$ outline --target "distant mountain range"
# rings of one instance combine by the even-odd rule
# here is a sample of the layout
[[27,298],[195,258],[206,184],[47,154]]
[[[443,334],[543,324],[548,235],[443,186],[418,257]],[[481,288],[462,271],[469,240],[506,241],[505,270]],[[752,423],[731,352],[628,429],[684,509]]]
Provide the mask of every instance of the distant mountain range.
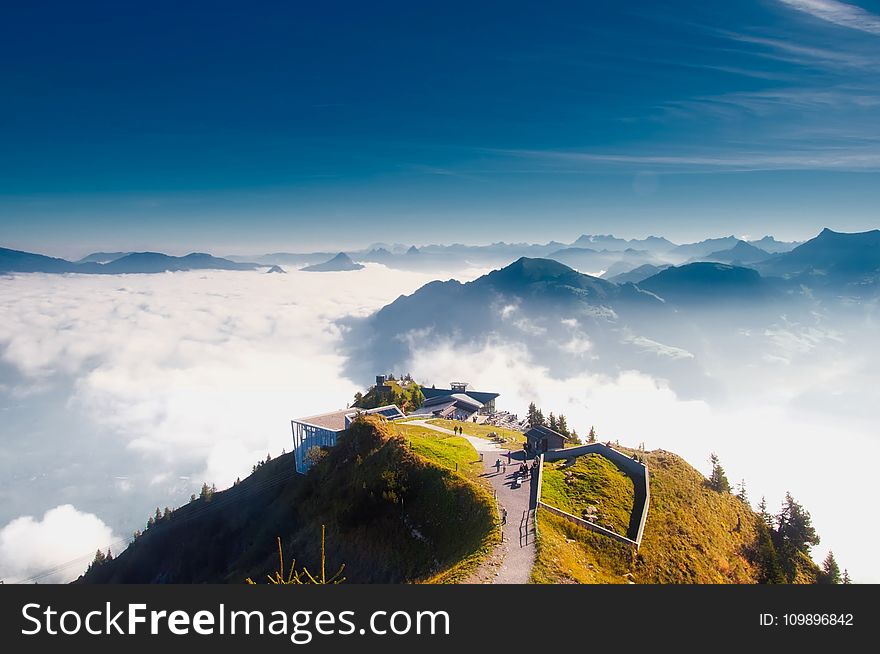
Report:
[[392,268],[425,272],[453,270],[458,267],[502,268],[522,258],[554,260],[570,268],[598,275],[615,283],[642,282],[665,268],[701,262],[711,262],[756,269],[763,277],[778,277],[790,282],[823,289],[862,293],[876,287],[880,268],[880,230],[850,234],[825,229],[815,238],[800,244],[780,242],[769,235],[755,241],[746,241],[730,236],[679,245],[659,236],[627,240],[608,235],[583,235],[568,245],[553,241],[543,244],[511,244],[500,242],[482,246],[471,246],[463,244],[415,246],[377,244],[369,249],[344,253],[278,253],[248,258],[235,256],[220,258],[198,252],[179,257],[153,252],[95,252],[75,262],[28,252],[0,248],[0,273],[19,272],[114,274],[214,269],[219,270],[252,270],[262,267],[289,265],[311,272],[357,270],[366,262],[376,262]]
[[254,270],[261,266],[257,264],[236,262],[202,253],[193,253],[180,257],[151,252],[117,253],[95,253],[77,262],[25,252],[0,248],[0,272],[19,272],[105,274],[156,273],[171,271],[206,270]]
[[[732,249],[742,241],[732,236],[679,245],[661,236],[627,240],[610,235],[583,234],[571,243],[552,241],[545,243],[515,243],[497,242],[486,245],[438,244],[419,246],[399,244],[375,243],[364,249],[347,251],[348,256],[355,262],[376,262],[395,269],[445,272],[459,265],[474,267],[496,267],[503,266],[522,257],[554,259],[583,272],[600,273],[606,278],[622,274],[643,265],[677,265],[691,261],[701,260],[708,255]],[[229,260],[274,265],[304,266],[323,263],[335,255],[330,252],[301,252],[242,256],[228,255]],[[752,244],[770,254],[791,250],[799,244],[778,241],[769,235]],[[745,258],[740,263],[750,262],[755,259]],[[724,259],[723,263],[735,263]]]
[[[696,350],[723,342],[737,348],[745,334],[761,334],[777,321],[809,320],[817,301],[830,303],[857,298],[872,300],[880,295],[880,231],[843,235],[825,229],[819,236],[786,252],[772,254],[736,238],[713,239],[700,245],[714,261],[697,261],[678,265],[647,263],[606,279],[582,273],[554,259],[524,257],[465,284],[455,280],[430,282],[409,296],[402,296],[367,318],[349,320],[346,342],[350,377],[368,379],[371,372],[404,364],[435,342],[465,354],[498,341],[522,343],[533,360],[561,375],[589,371],[613,374],[626,369],[650,370],[653,375],[674,381],[677,393],[700,398],[717,384],[702,372]],[[573,247],[559,256],[595,257],[604,251]],[[743,259],[763,259],[753,264],[738,263]]]

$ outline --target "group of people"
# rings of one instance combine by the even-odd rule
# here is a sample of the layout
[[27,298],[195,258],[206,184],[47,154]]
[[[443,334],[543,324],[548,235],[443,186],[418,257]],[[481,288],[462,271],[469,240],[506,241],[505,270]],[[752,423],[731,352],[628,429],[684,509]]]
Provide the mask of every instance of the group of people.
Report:
[[[518,484],[520,477],[524,480],[530,477],[532,473],[537,473],[539,462],[536,458],[530,467],[527,462],[522,462],[517,470],[514,471],[513,480],[514,485]],[[503,463],[499,457],[493,466],[496,468],[497,473],[506,472],[507,465]],[[511,455],[508,451],[508,463],[510,463]]]

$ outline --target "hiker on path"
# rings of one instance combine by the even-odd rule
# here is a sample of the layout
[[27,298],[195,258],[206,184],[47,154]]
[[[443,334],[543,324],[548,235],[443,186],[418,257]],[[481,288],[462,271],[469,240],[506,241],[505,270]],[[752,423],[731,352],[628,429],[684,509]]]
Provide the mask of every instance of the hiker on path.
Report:
[[499,458],[495,461],[496,473],[500,473],[501,471],[501,464],[502,466],[501,459]]
[[507,452],[507,463],[510,464],[511,462],[511,452],[509,449]]

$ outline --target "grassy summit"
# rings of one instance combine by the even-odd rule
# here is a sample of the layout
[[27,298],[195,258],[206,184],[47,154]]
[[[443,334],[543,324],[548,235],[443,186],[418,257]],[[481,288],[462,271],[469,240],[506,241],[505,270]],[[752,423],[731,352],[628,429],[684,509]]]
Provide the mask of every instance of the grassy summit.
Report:
[[612,462],[596,453],[576,458],[571,466],[565,461],[544,463],[542,500],[548,504],[579,517],[587,519],[592,516],[597,524],[625,536],[629,527],[635,494],[632,480]]
[[[760,519],[747,504],[731,494],[710,489],[703,475],[678,456],[661,450],[642,454],[650,472],[651,501],[641,548],[637,554],[631,548],[542,511],[539,515],[538,555],[532,578],[537,583],[751,583],[761,582],[765,574],[758,551]],[[560,482],[558,471],[545,472],[544,500],[568,511],[563,504],[575,509],[588,502],[595,502],[611,516],[625,504],[617,468],[591,462],[578,465],[584,478],[571,483]],[[816,572],[815,566],[805,554],[799,559],[795,582],[813,582]]]

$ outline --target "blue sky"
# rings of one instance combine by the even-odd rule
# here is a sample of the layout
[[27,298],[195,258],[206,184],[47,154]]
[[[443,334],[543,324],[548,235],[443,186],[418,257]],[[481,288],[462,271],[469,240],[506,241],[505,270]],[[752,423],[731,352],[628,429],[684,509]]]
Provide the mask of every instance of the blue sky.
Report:
[[843,230],[871,229],[880,224],[880,3],[827,0],[743,0],[735,2],[545,2],[451,2],[197,3],[35,2],[7,8],[0,29],[0,144],[0,245],[73,257],[94,249],[209,250],[219,254],[351,248],[377,241],[463,242],[572,240],[583,232],[638,236],[656,233],[681,241],[726,234],[804,238],[827,226]]

